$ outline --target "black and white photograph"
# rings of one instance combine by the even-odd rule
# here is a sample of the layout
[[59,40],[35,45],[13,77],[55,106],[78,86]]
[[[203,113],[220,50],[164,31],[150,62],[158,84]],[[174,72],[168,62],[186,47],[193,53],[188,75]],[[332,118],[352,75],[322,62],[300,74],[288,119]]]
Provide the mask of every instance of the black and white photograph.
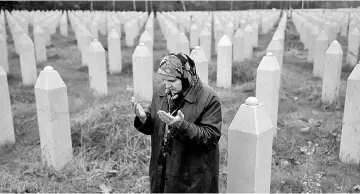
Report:
[[187,0],[165,1],[139,0],[85,1],[0,1],[0,193],[262,193],[360,193],[360,1],[302,0],[264,1],[238,0]]

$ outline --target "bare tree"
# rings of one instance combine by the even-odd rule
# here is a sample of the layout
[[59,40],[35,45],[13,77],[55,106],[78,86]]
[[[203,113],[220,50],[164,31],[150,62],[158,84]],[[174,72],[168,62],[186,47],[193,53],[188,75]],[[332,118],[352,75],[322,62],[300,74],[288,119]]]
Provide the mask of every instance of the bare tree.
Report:
[[147,13],[148,11],[148,4],[147,0],[143,1],[145,2],[145,7]]
[[304,0],[302,0],[302,5],[301,9],[303,10],[304,6]]
[[183,11],[186,11],[186,8],[183,0],[181,0],[182,6],[183,7]]

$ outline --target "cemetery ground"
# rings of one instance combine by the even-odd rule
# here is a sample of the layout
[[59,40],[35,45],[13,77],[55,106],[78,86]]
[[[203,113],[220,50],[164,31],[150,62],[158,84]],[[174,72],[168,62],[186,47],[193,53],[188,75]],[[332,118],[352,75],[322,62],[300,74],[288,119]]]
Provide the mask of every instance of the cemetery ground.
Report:
[[[69,29],[69,37],[62,37],[59,32],[52,36],[52,45],[47,48],[48,61],[37,65],[38,73],[47,65],[51,65],[61,76],[67,86],[69,102],[74,159],[60,173],[41,165],[40,145],[34,91],[34,87],[22,86],[19,57],[15,53],[10,34],[8,40],[10,71],[8,78],[17,144],[3,146],[0,150],[0,192],[98,192],[111,188],[112,192],[149,192],[148,173],[148,165],[150,153],[150,138],[136,131],[132,124],[134,116],[131,111],[129,102],[132,92],[126,85],[132,85],[132,54],[135,48],[127,48],[124,43],[124,33],[122,33],[122,50],[123,70],[120,74],[108,76],[109,95],[104,97],[94,97],[89,88],[87,68],[81,66],[81,58],[76,43],[73,30]],[[357,192],[360,176],[360,165],[344,165],[338,160],[345,94],[346,82],[351,70],[344,68],[341,79],[340,98],[335,104],[327,105],[321,103],[321,80],[312,77],[312,64],[306,62],[307,53],[299,39],[299,35],[290,18],[287,23],[279,106],[278,133],[274,141],[271,186],[271,193],[280,192]],[[209,67],[209,83],[217,92],[222,102],[223,121],[222,136],[220,142],[221,157],[220,162],[220,192],[226,192],[227,140],[227,130],[238,109],[248,96],[255,96],[255,87],[256,69],[265,53],[265,49],[269,43],[277,25],[267,33],[259,35],[259,45],[254,51],[252,60],[233,64],[233,87],[229,90],[216,88],[216,55],[213,55]],[[159,62],[167,52],[166,43],[159,27],[158,22],[155,18],[154,40],[154,71],[158,68]],[[347,39],[337,36],[346,54]],[[100,35],[100,40],[106,50],[106,36]],[[159,84],[159,78],[154,74],[154,83]],[[137,39],[135,45],[139,44]]]

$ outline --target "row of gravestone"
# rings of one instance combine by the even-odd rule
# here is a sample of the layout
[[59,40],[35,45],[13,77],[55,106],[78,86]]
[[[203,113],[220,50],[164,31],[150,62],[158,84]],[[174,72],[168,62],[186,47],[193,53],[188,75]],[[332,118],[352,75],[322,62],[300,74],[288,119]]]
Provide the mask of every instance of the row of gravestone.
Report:
[[[307,49],[309,54],[307,58],[309,62],[314,62],[313,71],[313,76],[318,77],[322,80],[322,93],[321,98],[323,103],[331,104],[339,100],[341,81],[341,75],[343,66],[349,64],[353,69],[347,81],[346,90],[346,95],[342,128],[339,159],[345,163],[360,163],[360,140],[357,138],[360,134],[360,67],[358,59],[359,35],[358,24],[357,19],[352,17],[349,13],[335,12],[328,12],[326,15],[318,12],[304,12],[297,10],[293,12],[292,17],[296,27],[300,33],[300,39]],[[339,34],[348,38],[348,47],[347,60],[343,64],[343,59],[344,55],[341,44],[336,40]],[[350,53],[355,51],[354,56]],[[314,28],[313,32],[310,28]]]
[[[67,88],[58,72],[54,70],[51,66],[47,66],[40,73],[36,80],[35,89],[35,95],[38,119],[42,160],[45,165],[51,166],[59,170],[72,159],[72,145],[71,140],[69,110],[67,98]],[[253,98],[249,98],[241,107],[232,124],[229,129],[231,134],[234,133],[244,137],[246,136],[263,137],[265,141],[258,141],[257,137],[250,144],[261,144],[261,147],[256,147],[251,151],[254,157],[257,158],[265,156],[260,163],[253,160],[247,160],[242,163],[255,173],[248,173],[233,160],[238,160],[236,156],[240,152],[233,147],[238,147],[238,140],[234,141],[229,140],[229,150],[231,150],[229,156],[229,168],[234,170],[229,175],[230,177],[235,176],[235,180],[247,179],[250,185],[244,183],[241,187],[246,191],[255,190],[258,192],[264,191],[268,192],[270,183],[270,179],[271,165],[271,149],[274,127],[267,115],[267,110]],[[0,80],[2,90],[1,101],[4,108],[1,112],[2,118],[7,120],[1,120],[2,131],[7,135],[2,137],[2,143],[6,141],[14,142],[14,135],[12,123],[11,107],[7,82],[7,76],[4,70],[0,70]],[[141,42],[136,48],[133,55],[134,72],[148,72],[149,65],[149,58],[143,56],[151,57],[149,50],[145,44]],[[270,64],[272,70],[281,71],[274,55],[269,53],[263,58],[258,70],[258,74],[266,77],[258,76],[259,83],[268,78]],[[101,51],[101,43],[95,40],[90,44],[89,49],[97,52]],[[97,55],[102,57],[92,58],[90,59],[99,66],[104,66],[104,55]],[[229,191],[239,191],[237,187],[238,183],[229,181]],[[249,124],[243,126],[237,124],[241,119],[246,117]],[[90,71],[91,63],[89,66],[89,75],[94,76],[99,73],[103,73],[99,68],[97,72]],[[263,173],[263,181],[256,178],[260,173]],[[247,154],[248,150],[242,150],[241,155]],[[231,64],[231,57],[226,60]],[[221,55],[223,49],[219,49]],[[281,76],[277,72],[275,76]],[[259,172],[259,168],[265,171]],[[93,52],[94,56],[99,53]],[[141,71],[135,68],[142,68]],[[232,52],[230,49],[230,57]],[[258,184],[259,180],[261,184]]]
[[[212,38],[214,38],[215,52],[217,52],[217,46],[222,36],[226,34],[232,43],[236,35],[239,39],[246,34],[245,40],[251,41],[244,45],[253,45],[256,47],[258,44],[258,34],[260,30],[263,33],[267,33],[269,29],[273,27],[279,16],[280,12],[278,11],[269,13],[262,10],[257,12],[257,16],[248,16],[248,14],[253,13],[249,11],[233,12],[212,12],[198,13],[201,15],[195,15],[191,20],[189,31],[189,42],[191,50],[197,46],[201,46],[203,49],[209,61],[211,59],[212,51]],[[167,41],[167,49],[171,51],[176,51],[180,49],[176,46],[178,42],[184,42],[184,38],[186,33],[186,26],[183,21],[183,16],[176,17],[173,13],[165,12],[158,17],[162,31]],[[241,62],[246,57],[236,56],[234,60]],[[248,47],[248,52],[244,52],[251,58],[250,46]],[[162,19],[166,17],[166,20]]]
[[[322,93],[322,100],[324,103],[328,103],[332,104],[336,101],[339,95],[341,73],[343,65],[343,51],[340,43],[336,40],[337,36],[340,31],[339,25],[334,24],[334,22],[331,26],[327,19],[322,25],[309,22],[306,18],[302,16],[300,11],[294,11],[293,16],[293,20],[296,27],[300,33],[300,39],[308,50],[307,62],[314,62],[313,71],[313,75],[321,78],[323,82]],[[349,42],[348,48],[353,43],[357,49],[359,45],[359,41],[351,43]],[[311,30],[312,27],[315,30]],[[351,33],[348,34],[351,36]],[[315,45],[314,43],[319,44]]]
[[[33,42],[28,33],[28,24],[21,24],[25,21],[24,17],[27,15],[22,15],[18,13],[13,14],[6,11],[11,34],[14,42],[16,53],[18,53],[20,58],[20,62],[23,84],[26,85],[34,85],[37,77],[36,69],[36,65],[47,60],[46,52],[46,48],[51,42],[51,37],[56,31],[56,27],[59,26],[61,35],[67,36],[67,26],[62,22],[67,20],[66,13],[56,12],[45,13],[42,18],[51,18],[52,23],[51,27],[46,27],[49,22],[42,21],[41,17],[34,22],[34,19],[29,19],[29,22],[33,24],[34,33],[33,34]],[[88,51],[91,42],[94,37],[89,34],[88,29],[77,20],[76,16],[73,17],[72,12],[69,12],[69,18],[73,25],[77,40],[78,47],[81,52],[82,62],[83,65],[88,65],[89,57],[91,56]],[[116,73],[121,71],[121,57],[120,36],[114,32],[109,34],[108,39],[112,52],[109,53],[110,64],[109,64],[111,73]],[[5,25],[0,24],[0,48],[1,46],[0,55],[1,65],[5,69],[6,73],[10,73],[9,70],[7,40]],[[153,23],[149,21],[146,26],[146,30],[153,31]],[[112,29],[117,30],[116,26],[109,25],[107,30],[112,31]],[[151,21],[153,21],[153,13],[150,15]],[[109,24],[113,21],[109,18]],[[134,34],[135,32],[129,33]]]
[[281,82],[281,73],[284,48],[285,31],[287,22],[287,15],[288,11],[284,11],[278,25],[266,50],[267,55],[263,57],[257,69],[256,78],[256,98],[252,97],[248,98],[240,107],[229,127],[228,136],[227,192],[233,192],[240,193],[247,192],[266,193],[270,192],[272,154],[273,140],[277,133],[277,122],[278,114],[279,94]]
[[[270,186],[272,141],[275,128],[272,124],[266,109],[255,97],[247,99],[240,108],[229,128],[229,140],[228,169],[230,169],[228,175],[228,192],[249,192],[254,190],[257,192],[269,192]],[[42,161],[44,165],[60,170],[73,159],[73,153],[71,137],[71,131],[67,91],[67,87],[58,72],[50,66],[46,66],[40,73],[35,85],[35,97],[40,138],[41,154]],[[7,75],[0,66],[0,82],[2,90],[1,95],[2,109],[0,113],[5,120],[1,120],[1,130],[5,135],[2,136],[2,142],[15,142],[12,124],[11,108],[8,88],[7,83]],[[280,80],[280,68],[273,54],[269,53],[262,60],[258,69],[258,87],[262,87],[261,83],[269,77],[268,73],[272,71],[277,71],[271,76],[278,76],[274,80]],[[248,159],[243,159],[241,163],[238,163],[238,155],[249,155]],[[241,147],[249,147],[251,146],[253,150],[244,149],[240,150],[234,148]],[[239,141],[239,139],[249,138],[253,140],[251,141]],[[240,184],[235,180],[243,180],[247,181]],[[143,44],[136,49],[142,46],[146,51],[148,49]],[[261,174],[262,179],[256,178]],[[267,98],[272,98],[268,94]],[[259,145],[254,147],[250,145]],[[273,84],[280,84],[278,82]],[[247,142],[249,145],[243,143]]]
[[300,31],[301,37],[301,41],[305,43],[305,47],[308,51],[307,62],[313,62],[317,66],[314,71],[314,76],[321,76],[321,69],[323,65],[321,63],[322,59],[317,58],[316,52],[323,53],[325,52],[324,48],[331,44],[335,40],[336,40],[339,33],[343,37],[347,37],[348,43],[348,52],[346,58],[346,63],[353,67],[357,64],[358,53],[358,49],[360,41],[359,36],[359,25],[357,25],[357,19],[351,15],[344,13],[339,12],[334,13],[335,17],[332,15],[324,15],[321,13],[301,13],[295,12],[294,15],[295,20],[294,21],[296,26]]
[[[116,14],[115,12],[73,12],[69,12],[69,17],[72,27],[76,27],[76,34],[78,46],[81,52],[82,42],[90,42],[88,40],[93,37],[98,38],[98,32],[105,34],[111,31],[111,28],[115,28],[119,36],[121,37],[121,23],[123,23],[125,27],[126,37],[126,44],[131,47],[134,43],[132,35],[137,35],[138,33],[139,26],[134,24],[141,20],[137,20],[135,19],[130,21],[129,17],[133,16],[134,13],[121,20],[117,17],[120,13]],[[65,11],[61,17],[61,12],[57,11],[53,12],[42,12],[12,11],[11,14],[7,13],[12,21],[15,20],[9,15],[13,15],[21,25],[15,25],[17,30],[11,30],[17,32],[15,37],[20,37],[23,33],[27,33],[29,23],[38,24],[43,29],[44,33],[43,33],[46,38],[46,46],[50,46],[51,40],[49,32],[51,31],[51,34],[55,33],[57,24],[60,22],[60,31],[63,36],[67,36],[67,12]],[[246,20],[249,24],[252,20],[250,16],[247,18],[248,13],[242,12],[240,13],[245,14],[244,18],[240,22],[242,30],[245,30]],[[78,32],[77,28],[83,28],[83,25],[77,25],[79,21],[86,26],[91,35],[80,30],[79,31],[84,33],[77,33]],[[270,28],[273,22],[267,22],[269,17],[264,17],[263,24],[263,29],[266,29],[266,25],[270,24]],[[258,21],[260,17],[254,18],[253,27],[257,25],[261,26]],[[214,30],[216,35],[216,43],[218,42],[219,36],[218,30]],[[206,46],[208,41],[203,41],[202,48],[211,48]],[[194,40],[191,45],[197,45],[196,42],[198,39],[190,38],[190,40]],[[17,39],[19,38],[14,38],[16,50],[17,48]],[[238,20],[234,20],[235,26],[239,24]],[[227,31],[228,36],[232,39],[232,34]],[[40,57],[39,61],[44,61],[44,57]],[[232,21],[226,26],[233,26]],[[235,15],[238,12],[228,12]],[[78,34],[83,34],[83,36],[79,38]],[[207,56],[211,56],[210,55],[206,49]],[[254,33],[249,34],[257,34],[257,29]],[[255,46],[257,45],[257,41],[255,39]],[[145,17],[145,13],[140,15]],[[197,25],[194,22],[192,26]],[[190,33],[194,35],[199,33]],[[46,53],[43,50],[42,48],[42,53]],[[82,56],[86,56],[85,52]],[[257,38],[257,35],[252,37]],[[196,11],[194,18],[196,18]],[[203,12],[199,12],[200,15]],[[223,22],[226,19],[222,19]]]
[[[18,52],[20,56],[20,63],[23,85],[34,85],[39,82],[40,74],[38,78],[36,67],[36,62],[41,62],[46,61],[46,37],[40,26],[41,22],[35,22],[34,35],[35,47],[29,35],[24,31],[28,30],[28,24],[24,25],[18,21],[24,22],[23,17],[14,13],[14,17],[10,12],[5,12],[7,15],[8,22],[10,29],[10,35],[13,36],[14,44],[18,44],[18,50],[14,52]],[[8,62],[7,39],[3,37],[7,35],[6,30],[2,30],[0,34],[1,60],[1,64],[0,66],[2,70],[1,74],[2,78],[1,82],[1,105],[0,118],[0,122],[2,125],[1,132],[5,132],[5,135],[0,138],[0,144],[7,142],[15,142],[10,101],[8,98],[8,93],[7,74],[9,73]],[[88,51],[89,74],[90,84],[97,94],[100,93],[107,93],[105,54],[100,42],[94,39],[87,49]],[[108,37],[109,43],[109,53],[110,71],[115,72],[121,70],[121,57],[119,61],[119,53],[121,53],[120,39],[117,35],[115,29],[110,29],[111,31]],[[60,23],[55,21],[57,18],[61,18],[56,21],[63,20],[65,16],[60,13],[48,13],[51,14],[55,14],[58,16],[50,17],[52,15],[46,15],[46,17],[55,18],[53,23]],[[153,13],[151,15],[147,26],[152,27],[151,20],[153,24]],[[18,27],[22,33],[21,35],[14,33],[16,27]],[[39,61],[39,59],[45,51],[45,58],[43,61]],[[55,29],[51,29],[51,36],[56,30],[57,25],[53,25]],[[61,30],[64,27],[60,25],[60,34],[67,30]],[[5,26],[5,21],[0,23],[0,27]],[[146,43],[150,36],[148,35],[147,39],[142,38]],[[4,12],[0,12],[3,19]],[[14,38],[17,35],[21,37]],[[26,25],[25,29],[21,28]],[[105,76],[101,73],[105,72]],[[40,49],[42,53],[38,52]]]
[[[277,57],[271,54],[267,54],[260,63],[257,74],[257,86],[256,97],[261,100],[261,87],[266,86],[273,89],[274,93],[271,95],[263,93],[264,97],[261,101],[252,98],[248,99],[240,108],[229,128],[228,169],[228,188],[229,192],[251,191],[262,192],[268,192],[270,182],[271,164],[271,149],[273,135],[276,129],[275,122],[266,115],[272,115],[266,106],[269,104],[264,98],[273,98],[279,91],[280,77],[281,66],[278,63]],[[45,100],[51,102],[48,104],[37,104],[38,114],[42,119],[39,118],[39,126],[42,142],[48,142],[42,144],[42,154],[44,163],[54,166],[61,166],[72,158],[70,132],[59,132],[58,127],[70,129],[68,122],[68,112],[66,86],[62,81],[60,75],[50,67],[46,67],[40,74],[35,85],[36,100],[40,102]],[[360,99],[355,89],[359,81],[359,66],[356,67],[349,78],[347,98],[348,109],[353,110],[346,114],[346,107],[344,115],[347,115],[347,128],[350,130],[358,114],[351,105],[356,103],[356,99]],[[133,57],[138,60],[132,63],[138,68],[142,68],[137,64],[144,64],[142,63],[150,58],[139,59],[135,53],[149,53],[148,58],[150,54],[145,44],[140,43],[135,50]],[[255,150],[235,149],[241,147],[250,147],[247,145],[238,145],[247,142],[238,140],[251,137],[257,137],[250,143],[256,145]],[[274,34],[273,41],[278,41],[278,45],[282,44],[275,35],[281,35],[285,27],[286,21],[283,16],[276,32],[279,30],[278,34]],[[65,137],[64,141],[45,141],[44,138],[55,137]],[[1,83],[5,83],[0,88],[5,88],[6,73],[2,73]],[[48,131],[44,131],[45,126],[49,130],[49,125],[54,135],[49,135]],[[1,102],[7,102],[6,99],[9,93],[4,90],[4,100]],[[354,142],[359,140],[353,140],[344,146],[354,145]],[[62,154],[60,159],[53,155],[55,153],[60,153]],[[247,180],[246,183],[239,184],[238,180]],[[248,159],[239,156],[246,154],[250,156]],[[59,146],[58,142],[68,144],[63,146]],[[52,152],[60,147],[63,148],[57,152]],[[55,95],[56,99],[46,99]],[[50,120],[45,118],[56,118],[59,120]],[[260,172],[262,176],[262,179],[257,178]],[[270,82],[274,82],[269,85],[263,85]],[[9,104],[2,107],[11,107]],[[264,104],[259,106],[259,101]],[[354,131],[348,134],[354,135]],[[60,122],[63,126],[58,126]],[[244,160],[239,163],[239,159]],[[54,95],[47,95],[51,93]]]
[[[9,19],[9,26],[14,39],[15,50],[23,60],[22,66],[23,85],[33,85],[35,82],[35,71],[36,63],[47,61],[46,51],[46,47],[51,44],[51,37],[56,31],[56,27],[60,26],[60,33],[64,36],[68,35],[67,17],[69,18],[71,25],[75,32],[78,48],[81,53],[82,65],[87,66],[89,59],[88,49],[92,39],[98,37],[98,32],[104,33],[108,32],[108,37],[117,40],[117,36],[113,33],[109,36],[112,29],[115,29],[119,37],[121,37],[121,22],[125,24],[126,44],[131,47],[134,43],[134,39],[138,33],[140,28],[147,16],[145,13],[132,13],[125,19],[119,20],[116,13],[110,12],[61,12],[57,11],[53,12],[20,12],[14,11],[10,13],[6,11],[5,13]],[[241,50],[245,50],[246,52],[237,52],[233,48],[233,61],[242,61],[246,59],[250,59],[252,55],[252,45],[246,41],[252,42],[254,47],[257,45],[258,19],[251,20],[251,17],[247,18],[246,14],[240,22],[241,28],[237,29],[235,38],[232,33],[240,26],[231,24],[237,20],[230,21],[226,26],[233,26],[225,31],[231,40],[236,39],[234,42],[234,47]],[[177,42],[179,33],[172,36],[167,36],[166,30],[162,30],[165,36],[169,40],[167,45],[172,45],[170,51],[176,51],[176,48],[185,48],[180,50],[188,54],[189,50],[186,46],[188,42],[186,35],[182,33],[182,42]],[[193,40],[193,44],[198,45],[200,39],[200,45],[206,52],[208,59],[210,59],[211,37],[211,33],[202,37],[192,38],[198,33],[190,30],[190,40]],[[108,54],[112,56],[109,65],[111,73],[117,73],[121,71],[121,47],[111,46],[116,50]],[[280,12],[271,12],[263,11],[265,15],[267,19],[262,22],[263,29],[270,27],[276,22],[276,17]],[[5,35],[5,40],[0,37],[2,48],[1,57],[5,71],[9,73],[7,57],[6,34],[6,30],[3,30]],[[219,17],[215,13],[214,28],[221,30],[214,30],[216,37],[222,36],[223,32],[219,18],[223,21],[229,20],[225,16]],[[29,42],[28,26],[30,22],[34,27],[34,32],[33,43]],[[153,37],[153,18],[152,22],[147,22],[146,27],[146,31]],[[211,24],[208,19],[206,24],[202,23],[201,25],[206,26],[210,25],[210,29],[205,27],[209,31],[211,28]],[[172,27],[172,32],[178,31],[177,27],[169,25],[164,25]],[[253,22],[254,29],[248,24],[243,21]],[[133,19],[129,18],[136,14],[141,17]],[[107,40],[115,45],[118,41]],[[151,52],[153,46],[148,46]],[[162,21],[160,12],[159,21]],[[176,46],[181,43],[185,46]],[[30,47],[35,47],[33,52]],[[25,52],[23,48],[29,48]],[[153,17],[153,12],[149,17]],[[192,26],[197,25],[194,22]]]
[[[33,42],[30,37],[20,25],[20,20],[22,21],[23,16],[7,12],[8,21],[12,37],[17,36],[12,32],[17,25],[22,31],[21,37],[15,40],[14,44],[18,44],[22,77],[24,85],[35,85],[35,95],[38,117],[43,162],[58,169],[59,166],[63,166],[65,161],[69,161],[72,157],[71,139],[69,137],[70,133],[65,129],[70,129],[67,98],[66,87],[59,74],[52,69],[54,68],[47,66],[37,77],[36,64],[35,58],[39,58],[38,53],[35,55]],[[88,47],[88,56],[87,64],[89,67],[89,77],[91,88],[98,94],[107,94],[106,63],[105,52],[100,42],[95,37]],[[0,69],[1,80],[0,78],[0,98],[1,104],[0,114],[1,132],[5,134],[0,137],[0,144],[15,142],[14,128],[7,80],[8,68],[6,72],[1,64]],[[120,39],[115,29],[109,29],[108,39],[109,43],[109,62],[119,62],[118,54],[121,53]],[[34,29],[34,41],[40,39],[43,45],[42,49],[46,51],[45,36],[39,36],[36,32],[40,29],[39,24],[41,22],[36,22]],[[144,42],[152,45],[153,41],[150,35],[145,33],[140,39]],[[154,16],[152,12],[149,18],[147,28],[152,32]],[[65,16],[60,13],[48,13],[51,14],[56,14],[57,21],[62,21]],[[60,24],[60,33],[65,36],[68,29],[62,30],[65,27]],[[74,23],[75,33],[79,28],[80,22]],[[2,48],[7,48],[7,43],[5,39],[5,44],[1,44]],[[117,71],[122,68],[117,64]],[[0,33],[0,41],[3,36]],[[60,124],[54,123],[53,121],[59,122]],[[7,54],[3,58],[8,58]],[[58,25],[52,25],[56,28]],[[149,52],[148,56],[152,58]],[[72,18],[71,12],[69,17]],[[60,139],[52,139],[56,137]],[[54,20],[55,23],[59,23]]]
[[[217,51],[218,70],[217,73],[217,86],[227,88],[231,87],[231,67],[233,61],[239,61],[240,62],[252,58],[253,48],[257,46],[259,27],[258,29],[257,19],[251,20],[248,21],[253,23],[254,29],[248,24],[246,24],[242,19],[241,26],[233,24],[234,20],[233,18],[228,18],[221,20],[226,22],[225,31],[220,20],[220,13],[207,14],[205,13],[201,18],[201,22],[195,19],[190,28],[190,44],[184,32],[185,27],[181,27],[181,21],[179,25],[175,19],[168,19],[173,15],[165,13],[164,14],[158,13],[157,17],[162,31],[167,42],[167,47],[169,51],[176,52],[180,51],[188,54],[190,49],[192,49],[190,56],[194,58],[197,63],[202,64],[197,66],[200,78],[206,83],[208,83],[208,64],[211,59],[211,47],[212,37],[211,33],[213,20],[213,26],[215,42],[215,47]],[[273,26],[277,20],[277,18],[280,14],[280,12],[271,12],[267,21],[266,26]],[[152,96],[144,97],[138,96],[142,98],[148,99]],[[216,40],[220,35],[221,39]]]

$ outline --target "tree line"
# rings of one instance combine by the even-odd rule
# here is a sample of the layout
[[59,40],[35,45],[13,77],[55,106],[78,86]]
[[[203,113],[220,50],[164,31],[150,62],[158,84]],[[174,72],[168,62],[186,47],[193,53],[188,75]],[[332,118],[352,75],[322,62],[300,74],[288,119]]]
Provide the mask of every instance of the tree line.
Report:
[[195,11],[234,10],[259,9],[270,9],[274,8],[279,9],[289,9],[290,7],[294,9],[315,9],[313,8],[324,9],[347,8],[360,6],[360,1],[311,1],[309,0],[299,1],[223,1],[147,1],[134,0],[136,1],[1,1],[0,5],[0,9],[5,10],[61,10],[90,10],[123,11]]

